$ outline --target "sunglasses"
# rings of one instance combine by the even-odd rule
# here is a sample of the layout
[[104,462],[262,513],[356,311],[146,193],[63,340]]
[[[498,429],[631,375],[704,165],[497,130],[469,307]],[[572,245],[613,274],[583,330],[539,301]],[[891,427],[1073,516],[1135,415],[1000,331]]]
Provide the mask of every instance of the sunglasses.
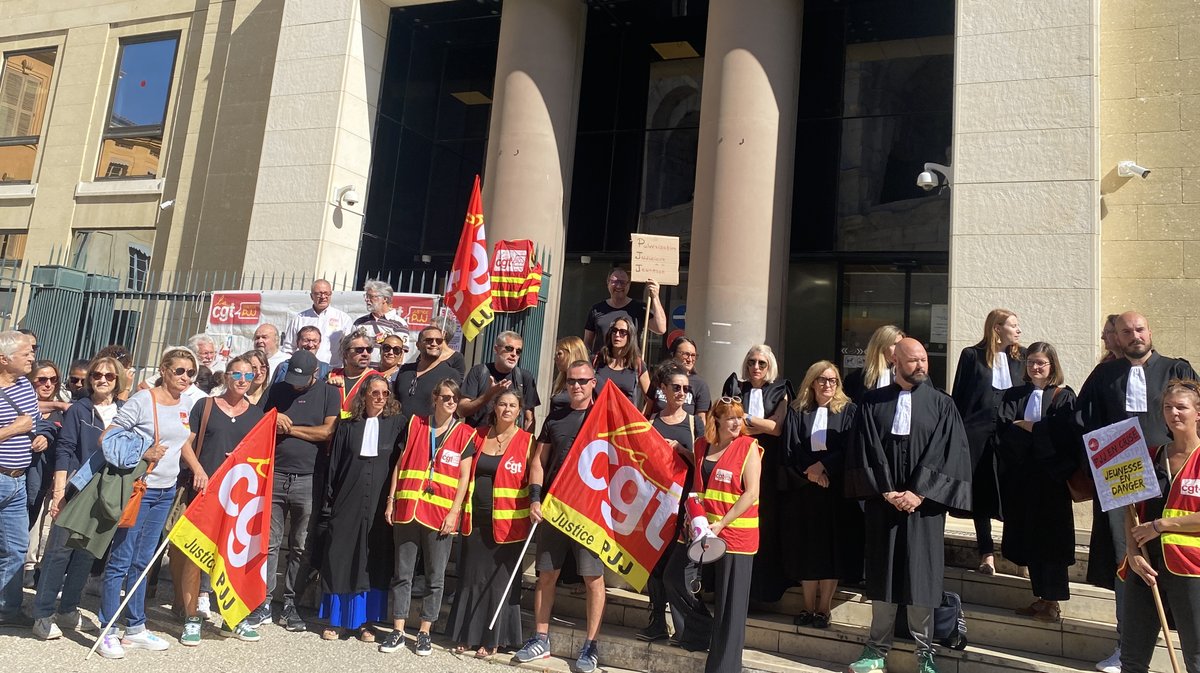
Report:
[[756,359],[752,360],[747,360],[746,364],[748,367],[767,368],[770,364],[765,360],[761,360]]
[[359,354],[369,354],[374,350],[373,346],[361,346],[357,347],[353,347],[349,349],[352,353]]
[[615,336],[619,336],[626,337],[629,335],[629,330],[624,328],[615,328],[611,330],[611,334]]
[[685,393],[691,393],[693,388],[689,385],[679,384],[670,384],[673,392],[678,393],[682,392]]
[[197,371],[196,369],[190,369],[182,367],[178,367],[169,371],[176,376],[185,376],[185,375],[189,378],[194,377]]
[[423,344],[430,345],[440,345],[444,342],[443,338],[428,337],[421,340]]
[[743,400],[738,396],[722,396],[719,400],[720,403],[727,404],[740,404]]
[[577,386],[582,387],[595,380],[592,378],[569,378],[565,381],[568,387],[573,386]]
[[81,385],[86,382],[86,377],[72,377],[74,376],[68,378],[71,385]]
[[440,395],[435,395],[435,399],[443,403],[457,402],[457,396],[452,394],[442,394]]
[[243,372],[227,372],[228,376],[235,381],[251,381],[254,377],[253,373]]
[[502,347],[502,352],[507,353],[514,353],[519,356],[522,354],[523,350],[522,348],[510,345],[506,345]]
[[379,348],[382,354],[399,354],[404,353],[406,349],[402,346],[397,346],[383,345]]
[[386,399],[391,395],[390,391],[385,389],[386,390],[374,390],[368,391],[368,395],[372,398],[377,399]]
[[[104,380],[110,382],[116,381],[117,375],[110,372],[97,372],[99,371],[90,373],[90,378],[94,381],[99,381]],[[72,376],[72,383],[77,380]],[[83,383],[82,378],[78,382]]]
[[34,380],[37,385],[46,385],[47,383],[51,383],[57,385],[59,382],[59,377],[55,376],[51,377],[36,377]]
[[818,377],[815,381],[818,385],[825,386],[836,386],[838,382],[837,378],[822,377]]

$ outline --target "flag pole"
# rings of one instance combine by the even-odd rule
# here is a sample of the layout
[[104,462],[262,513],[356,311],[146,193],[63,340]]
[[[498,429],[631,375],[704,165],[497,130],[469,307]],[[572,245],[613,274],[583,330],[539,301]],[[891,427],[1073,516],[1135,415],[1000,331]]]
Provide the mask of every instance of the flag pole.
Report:
[[493,629],[500,613],[505,606],[505,602],[517,575],[521,570],[521,561],[524,557],[535,532],[540,522],[534,522],[527,538],[518,557],[518,561],[507,583],[496,611],[491,620],[488,627],[489,631]]
[[[1150,587],[1159,619],[1163,636],[1174,673],[1182,673],[1171,638],[1163,604],[1157,582]],[[1132,519],[1134,528],[1140,524],[1138,515],[1134,505],[1128,505],[1128,512]],[[1139,548],[1144,558],[1149,559],[1145,545],[1141,544]],[[1132,572],[1131,566],[1128,572]]]
[[644,319],[642,326],[641,356],[644,364],[647,356],[646,351],[648,341],[649,327],[649,323],[651,311],[652,298],[648,286],[645,293],[646,295],[646,307]]
[[158,559],[164,552],[170,543],[170,537],[166,536],[145,567],[134,585],[125,591],[125,597],[118,608],[101,630],[85,659],[86,662],[93,655],[106,634],[121,614],[138,588],[144,581]]

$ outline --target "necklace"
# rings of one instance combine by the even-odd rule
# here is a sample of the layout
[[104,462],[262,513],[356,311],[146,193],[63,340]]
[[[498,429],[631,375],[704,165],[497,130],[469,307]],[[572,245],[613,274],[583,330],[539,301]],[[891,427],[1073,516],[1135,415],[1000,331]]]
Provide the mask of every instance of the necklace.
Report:
[[[496,441],[496,443],[499,448],[499,453],[493,455],[502,455],[505,451],[505,446],[506,442],[511,442],[516,433],[516,426],[514,423],[513,427],[503,433],[494,435],[492,438]],[[507,439],[503,439],[504,434],[507,434]]]

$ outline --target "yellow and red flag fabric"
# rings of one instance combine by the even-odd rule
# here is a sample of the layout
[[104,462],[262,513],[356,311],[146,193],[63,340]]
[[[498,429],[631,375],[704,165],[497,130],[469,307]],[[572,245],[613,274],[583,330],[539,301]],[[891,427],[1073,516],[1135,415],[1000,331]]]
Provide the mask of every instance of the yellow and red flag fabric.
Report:
[[491,295],[490,268],[487,257],[485,228],[481,201],[480,178],[476,175],[463,229],[457,249],[446,290],[445,301],[463,328],[463,335],[466,340],[473,340],[486,325],[493,321],[494,315],[491,305]]
[[235,626],[266,599],[266,566],[269,539],[277,411],[273,410],[255,425],[210,479],[205,491],[192,502],[169,533],[169,539],[203,570],[210,574],[214,598],[226,623]]
[[606,565],[639,591],[645,587],[651,570],[676,538],[676,522],[688,464],[671,447],[615,385],[608,381],[595,402],[542,504],[542,513],[546,522],[597,554]]
[[525,239],[508,241],[504,240],[496,242],[493,252],[491,274],[492,308],[494,312],[519,312],[528,308],[536,308],[541,287],[543,268],[541,264],[534,261],[534,246],[532,241]]

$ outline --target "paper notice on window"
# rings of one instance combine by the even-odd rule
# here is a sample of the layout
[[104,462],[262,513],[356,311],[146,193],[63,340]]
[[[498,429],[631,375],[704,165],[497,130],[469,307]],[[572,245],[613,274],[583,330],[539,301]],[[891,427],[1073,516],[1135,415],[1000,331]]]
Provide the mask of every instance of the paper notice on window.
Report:
[[1083,438],[1086,456],[1096,487],[1097,496],[1103,512],[1157,497],[1161,495],[1150,455],[1138,419],[1130,418],[1086,434]]
[[638,234],[632,234],[631,239],[632,244],[631,263],[631,282],[644,282],[651,279],[662,285],[674,286],[679,284],[679,238],[674,236],[665,236]]

